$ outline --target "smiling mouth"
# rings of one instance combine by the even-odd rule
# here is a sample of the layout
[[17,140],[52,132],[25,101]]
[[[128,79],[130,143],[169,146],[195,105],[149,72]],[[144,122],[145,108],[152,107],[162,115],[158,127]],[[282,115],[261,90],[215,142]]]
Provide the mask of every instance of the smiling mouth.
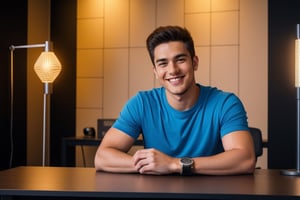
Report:
[[176,83],[183,79],[184,76],[180,76],[176,77],[167,79],[170,83]]

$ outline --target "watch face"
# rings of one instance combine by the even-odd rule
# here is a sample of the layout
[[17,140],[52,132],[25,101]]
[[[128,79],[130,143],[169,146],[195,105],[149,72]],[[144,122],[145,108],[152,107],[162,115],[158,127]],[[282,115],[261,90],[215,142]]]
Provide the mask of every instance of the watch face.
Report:
[[189,158],[181,158],[181,163],[185,165],[189,165],[193,164],[193,159]]

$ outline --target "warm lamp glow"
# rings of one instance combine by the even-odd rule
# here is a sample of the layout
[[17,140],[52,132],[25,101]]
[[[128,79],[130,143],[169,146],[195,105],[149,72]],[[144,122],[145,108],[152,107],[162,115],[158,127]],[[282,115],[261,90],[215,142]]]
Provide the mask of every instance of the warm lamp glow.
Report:
[[296,87],[300,87],[300,39],[296,39],[295,44],[295,85]]
[[43,83],[52,83],[57,77],[61,71],[61,64],[60,62],[54,53],[55,52],[47,51],[43,51],[37,60],[34,65],[34,69],[36,73],[40,79]]

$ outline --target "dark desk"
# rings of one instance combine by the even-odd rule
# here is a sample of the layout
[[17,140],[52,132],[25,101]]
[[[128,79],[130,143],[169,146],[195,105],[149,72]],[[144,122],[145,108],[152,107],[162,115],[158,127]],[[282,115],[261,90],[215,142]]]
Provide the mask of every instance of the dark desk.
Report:
[[[67,155],[67,153],[68,147],[83,146],[97,146],[100,144],[101,140],[101,138],[95,137],[89,137],[83,136],[79,137],[66,137],[62,139],[62,152],[61,156],[62,162],[62,166],[74,166],[74,164],[72,164],[68,163],[66,155]],[[143,145],[143,141],[139,139],[139,140],[136,141],[134,145],[144,146]],[[84,154],[83,151],[82,154]],[[84,158],[83,159],[84,161]]]
[[184,177],[175,175],[159,176],[132,174],[116,174],[99,172],[95,172],[95,168],[53,167],[19,167],[7,170],[0,171],[0,196],[10,198],[16,196],[22,197],[29,196],[30,198],[37,197],[44,197],[56,199],[59,197],[70,198],[105,198],[147,198],[170,199],[270,199],[300,199],[300,177],[286,176],[281,176],[278,170],[267,170],[259,169],[252,175],[228,176],[198,176]]

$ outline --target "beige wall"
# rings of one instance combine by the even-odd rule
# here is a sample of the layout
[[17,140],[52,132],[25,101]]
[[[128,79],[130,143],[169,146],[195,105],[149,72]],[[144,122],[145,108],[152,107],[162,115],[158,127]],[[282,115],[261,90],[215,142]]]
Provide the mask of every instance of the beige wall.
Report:
[[[89,126],[97,127],[97,118],[116,118],[125,102],[139,90],[146,90],[158,86],[153,77],[152,66],[146,51],[145,40],[148,34],[156,27],[163,25],[177,25],[186,26],[193,35],[197,53],[200,59],[200,65],[196,75],[197,81],[203,84],[216,86],[222,89],[236,93],[242,100],[247,110],[249,119],[249,125],[260,128],[263,132],[263,137],[267,139],[267,9],[267,0],[78,0],[77,26],[77,88],[76,126],[77,135],[82,135],[82,128]],[[93,166],[93,156],[96,149],[85,147],[86,161],[88,166]],[[264,156],[259,159],[258,166],[266,168],[266,158],[267,152],[264,152]],[[80,151],[77,151],[77,166],[82,166],[82,157]]]

